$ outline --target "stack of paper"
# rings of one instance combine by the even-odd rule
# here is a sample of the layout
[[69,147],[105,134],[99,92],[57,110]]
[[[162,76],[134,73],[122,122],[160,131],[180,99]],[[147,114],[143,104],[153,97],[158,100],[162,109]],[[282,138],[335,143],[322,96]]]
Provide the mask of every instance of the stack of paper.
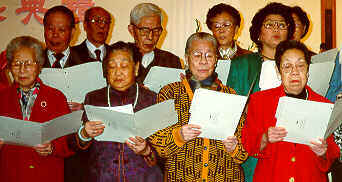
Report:
[[305,100],[288,97],[281,97],[279,100],[278,107],[276,112],[276,116],[277,120],[276,126],[280,127],[284,127],[288,133],[284,140],[285,141],[296,143],[305,144],[309,145],[311,141],[318,141],[319,138],[325,139],[332,134],[335,129],[341,124],[342,120],[342,101],[336,101],[335,106],[332,104]]
[[201,131],[202,133],[198,136],[200,137],[219,140],[223,140],[230,136],[234,136],[235,131],[238,124],[247,100],[247,96],[242,96],[203,89],[199,88],[201,89],[196,89],[191,105],[190,110],[191,115],[190,117],[189,124],[196,124],[201,126]]
[[105,127],[104,131],[101,135],[94,138],[99,141],[111,141],[123,143],[130,137],[139,136],[145,138],[151,135],[157,131],[165,128],[174,124],[178,122],[178,116],[175,110],[174,105],[174,100],[167,100],[167,101],[154,105],[139,111],[135,113],[131,112],[133,111],[132,105],[122,106],[118,108],[115,107],[111,108],[98,107],[89,105],[86,105],[85,108],[87,116],[90,121],[100,121],[104,122]]
[[47,68],[43,68],[39,76],[43,82],[45,84],[55,88],[63,92],[69,102],[70,101],[81,103],[83,102],[86,94],[91,91],[102,88],[106,86],[106,81],[103,76],[102,67],[102,63],[98,62],[91,62],[89,63],[81,64],[63,69]]
[[51,141],[62,136],[77,132],[80,127],[82,123],[81,118],[83,111],[77,111],[54,119],[48,122],[41,123],[22,120],[10,118],[8,117],[0,116],[0,138],[4,139],[5,143],[20,145],[29,146],[33,146],[44,143],[44,142]]

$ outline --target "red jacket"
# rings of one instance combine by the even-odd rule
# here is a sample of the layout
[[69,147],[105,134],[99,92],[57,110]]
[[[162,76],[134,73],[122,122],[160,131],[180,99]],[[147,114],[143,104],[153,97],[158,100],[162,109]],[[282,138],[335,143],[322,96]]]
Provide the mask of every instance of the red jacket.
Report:
[[[51,142],[53,146],[54,150],[52,154],[46,157],[39,156],[31,147],[27,147],[11,145],[4,145],[0,150],[0,180],[6,182],[18,182],[22,181],[29,182],[64,182],[64,158],[73,154],[73,152],[67,148],[66,137],[62,137]],[[39,92],[34,104],[29,122],[33,121],[42,123],[50,120],[65,114],[70,113],[65,96],[59,91],[40,83],[40,87]],[[3,116],[19,119],[23,119],[22,116],[19,99],[15,85],[14,85],[0,92],[0,115]]]
[[[268,143],[266,147],[261,151],[259,149],[262,136],[267,130],[269,127],[277,125],[275,115],[279,98],[285,96],[284,87],[281,86],[276,88],[258,92],[252,95],[250,99],[245,127],[242,131],[242,142],[245,149],[251,156],[255,156],[258,160],[253,179],[254,182],[287,182],[291,181],[302,182],[323,182],[327,181],[327,177],[326,173],[332,163],[339,155],[339,148],[335,143],[332,135],[327,139],[328,147],[325,157],[326,159],[319,157],[313,152],[309,146],[301,144],[297,144],[285,142]],[[328,100],[314,92],[308,87],[306,87],[308,94],[308,100],[323,102],[329,102]]]

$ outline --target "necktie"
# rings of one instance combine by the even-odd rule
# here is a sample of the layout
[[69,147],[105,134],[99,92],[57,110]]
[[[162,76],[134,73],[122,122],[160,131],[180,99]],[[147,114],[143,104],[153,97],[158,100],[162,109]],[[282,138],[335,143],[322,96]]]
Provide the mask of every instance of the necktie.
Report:
[[56,59],[56,60],[52,66],[52,68],[62,68],[60,62],[60,61],[64,56],[64,54],[63,53],[59,53],[57,54],[53,54]]
[[96,60],[101,62],[101,56],[100,58],[101,53],[101,50],[97,49],[95,51],[96,56]]

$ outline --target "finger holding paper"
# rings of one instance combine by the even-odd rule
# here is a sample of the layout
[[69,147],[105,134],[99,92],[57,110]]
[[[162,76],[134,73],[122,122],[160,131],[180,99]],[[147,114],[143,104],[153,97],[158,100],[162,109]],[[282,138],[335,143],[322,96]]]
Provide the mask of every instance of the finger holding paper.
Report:
[[281,141],[283,141],[284,138],[287,134],[287,132],[285,128],[279,127],[269,127],[268,130],[267,134],[268,142],[273,143]]
[[72,112],[80,110],[83,110],[83,104],[82,103],[72,102],[68,102],[68,105],[70,109]]
[[195,138],[202,133],[198,130],[202,128],[198,125],[194,124],[188,124],[183,126],[182,127],[180,131],[182,137],[185,142],[187,142]]
[[84,136],[84,137],[89,138],[93,138],[102,134],[104,130],[105,126],[104,126],[102,121],[89,121],[85,123],[84,131],[85,129],[85,131],[88,136]]
[[224,140],[222,141],[224,145],[226,150],[228,151],[226,152],[230,152],[234,151],[238,143],[238,141],[236,137],[237,136],[230,136],[228,137]]
[[48,143],[40,144],[39,144],[33,147],[33,148],[40,156],[44,156],[44,157],[49,155],[52,154],[53,150],[53,148],[51,142],[46,142]]
[[128,141],[125,142],[129,148],[135,152],[135,154],[140,155],[144,155],[142,156],[148,155],[151,149],[150,148],[147,144],[146,140],[141,137],[137,136],[133,137],[130,137],[129,139],[130,141],[126,140]]
[[315,141],[311,141],[312,146],[311,144],[310,146],[311,150],[318,156],[324,156],[327,150],[328,145],[326,141],[322,139],[319,139],[319,140],[321,143]]

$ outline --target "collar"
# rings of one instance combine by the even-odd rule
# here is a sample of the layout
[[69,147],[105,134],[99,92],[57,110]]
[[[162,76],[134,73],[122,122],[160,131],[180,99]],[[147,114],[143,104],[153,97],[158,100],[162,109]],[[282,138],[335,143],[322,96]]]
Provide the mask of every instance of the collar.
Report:
[[200,81],[195,78],[190,71],[191,70],[186,70],[186,77],[189,83],[190,87],[193,92],[198,88],[205,88],[212,89],[212,87],[213,87],[217,88],[219,85],[216,81],[218,76],[216,72],[213,72],[213,74],[207,78],[203,80]]
[[[304,91],[301,91],[306,93],[306,100],[311,100],[312,98],[312,94],[313,90],[307,85],[306,85],[303,90]],[[289,95],[285,92],[285,88],[284,87],[282,83],[279,87],[276,88],[279,88],[280,93],[280,97],[285,96],[289,96],[289,97],[293,96],[291,94]],[[297,98],[299,97],[295,97],[293,98]],[[301,99],[300,97],[299,99]]]
[[151,51],[151,52],[144,54],[142,58],[142,65],[145,69],[146,68],[150,65],[148,64],[151,64],[154,59],[155,53],[154,55],[154,51]]
[[101,50],[101,56],[100,54],[101,60],[103,60],[105,51],[105,45],[103,44],[99,47],[98,48],[94,45],[87,39],[86,40],[86,45],[89,51],[93,57],[94,58],[96,58],[95,50],[97,50],[97,49]]
[[[62,68],[64,68],[66,62],[70,54],[70,47],[69,47],[61,53],[65,54],[64,55],[64,56],[60,61],[60,65],[61,63]],[[56,58],[54,56],[55,52],[52,51],[48,49],[47,52],[48,57],[49,59],[50,65],[53,65],[56,60]]]
[[23,94],[26,93],[25,95],[29,94],[27,95],[31,96],[29,95],[37,95],[39,91],[40,87],[41,86],[40,81],[37,80],[32,88],[27,92],[25,92],[20,88],[18,83],[15,83],[15,87],[17,91],[19,99],[21,99]]
[[120,97],[135,96],[136,94],[136,90],[137,84],[134,83],[133,85],[124,91],[120,91],[113,89],[115,88],[110,87],[110,95],[115,95]]
[[222,58],[226,60],[227,59],[232,59],[236,53],[237,51],[237,45],[234,41],[233,43],[233,47],[227,48],[228,49],[219,48],[219,52],[221,57]]

